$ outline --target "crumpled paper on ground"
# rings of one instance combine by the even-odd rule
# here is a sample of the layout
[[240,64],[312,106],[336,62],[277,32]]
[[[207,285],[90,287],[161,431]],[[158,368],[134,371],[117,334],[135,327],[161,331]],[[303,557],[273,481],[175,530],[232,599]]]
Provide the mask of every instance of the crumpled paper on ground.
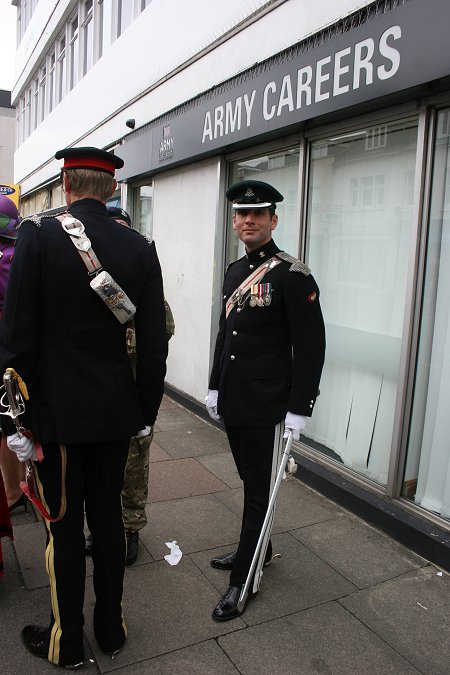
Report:
[[165,560],[172,566],[178,564],[182,557],[182,553],[176,541],[166,542],[166,546],[170,549],[170,553],[164,556]]

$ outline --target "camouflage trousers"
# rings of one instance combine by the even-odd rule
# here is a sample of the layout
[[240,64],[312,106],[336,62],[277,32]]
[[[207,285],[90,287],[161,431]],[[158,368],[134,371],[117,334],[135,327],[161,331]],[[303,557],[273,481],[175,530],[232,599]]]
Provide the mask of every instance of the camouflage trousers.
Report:
[[129,452],[125,471],[124,484],[122,492],[122,514],[125,529],[137,531],[143,528],[147,523],[147,519],[145,509],[148,493],[149,463],[149,451],[153,436],[153,430],[147,437],[133,437],[130,443]]

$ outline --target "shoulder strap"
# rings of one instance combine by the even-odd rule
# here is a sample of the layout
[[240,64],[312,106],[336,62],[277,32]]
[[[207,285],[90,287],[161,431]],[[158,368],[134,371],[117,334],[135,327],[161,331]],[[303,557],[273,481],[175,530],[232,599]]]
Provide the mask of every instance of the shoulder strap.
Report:
[[63,229],[69,236],[72,242],[76,248],[90,275],[94,274],[101,270],[102,266],[92,248],[91,242],[85,233],[84,225],[77,219],[69,215],[56,216],[61,223]]
[[286,262],[291,263],[289,270],[291,272],[300,272],[306,276],[310,276],[311,272],[310,268],[303,262],[287,253],[283,251],[279,251],[276,255],[277,257]]
[[258,283],[265,275],[268,272],[282,261],[275,256],[261,265],[248,276],[230,296],[226,304],[226,317],[227,319],[233,308],[240,298],[242,298],[249,290],[252,285]]

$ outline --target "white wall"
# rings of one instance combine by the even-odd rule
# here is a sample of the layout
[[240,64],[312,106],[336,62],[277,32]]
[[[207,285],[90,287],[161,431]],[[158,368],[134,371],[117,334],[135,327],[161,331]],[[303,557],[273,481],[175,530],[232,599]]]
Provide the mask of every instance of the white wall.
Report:
[[[22,193],[27,193],[41,183],[57,175],[59,166],[52,158],[55,150],[72,144],[106,146],[123,137],[127,131],[125,120],[134,116],[137,129],[172,108],[293,44],[367,3],[354,0],[322,0],[311,5],[310,0],[287,0],[167,81],[162,80],[168,72],[200,51],[256,9],[266,4],[263,0],[255,0],[242,4],[242,0],[229,0],[225,3],[215,3],[213,12],[209,0],[154,0],[148,7],[109,48],[106,53],[25,142],[20,146],[15,157],[15,180],[22,183]],[[67,17],[68,2],[59,1],[51,22],[43,32],[38,46],[43,54],[58,32],[54,16]],[[31,72],[31,65],[19,49],[19,67],[24,72],[13,92],[16,100]],[[161,82],[154,90],[128,107],[128,103],[157,81]],[[40,33],[33,24],[34,16],[26,34],[28,59],[31,48],[28,31],[36,37]],[[40,61],[39,48],[32,52],[33,62]],[[56,6],[46,0],[41,0],[43,7]]]
[[219,165],[217,159],[211,159],[155,176],[153,202],[153,233],[163,273],[165,294],[174,314],[175,324],[175,334],[169,344],[168,368],[166,382],[203,403],[209,379],[209,365],[214,255],[216,227],[223,228],[223,222],[216,223]]

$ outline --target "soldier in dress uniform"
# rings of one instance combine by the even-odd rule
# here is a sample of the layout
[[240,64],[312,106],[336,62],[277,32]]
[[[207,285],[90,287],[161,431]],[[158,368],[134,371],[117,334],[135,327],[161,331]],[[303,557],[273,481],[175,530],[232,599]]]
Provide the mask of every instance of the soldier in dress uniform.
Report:
[[[115,190],[114,170],[124,165],[119,157],[99,149],[86,147],[57,151],[55,159],[64,159],[61,178],[68,208],[67,218],[34,217],[21,221],[6,297],[0,336],[0,370],[12,366],[24,380],[29,390],[28,418],[21,420],[43,447],[43,460],[34,462],[41,502],[48,511],[46,561],[50,582],[52,609],[49,627],[27,626],[21,631],[24,644],[32,653],[62,667],[75,667],[83,664],[83,606],[85,581],[84,512],[96,544],[93,552],[95,604],[93,618],[94,635],[101,650],[113,656],[125,643],[126,628],[121,610],[126,547],[122,518],[121,491],[131,436],[150,434],[160,405],[166,368],[167,344],[162,275],[154,244],[107,216],[106,202]],[[126,347],[126,326],[89,284],[95,275],[87,272],[85,260],[62,225],[83,227],[91,245],[85,256],[95,256],[120,288],[118,299],[127,296],[136,308],[134,319],[137,346],[135,383]],[[23,461],[37,458],[37,442],[8,427],[8,445]]]
[[[238,603],[240,594],[249,572],[269,501],[271,480],[283,440],[291,430],[296,441],[313,411],[318,392],[325,351],[325,331],[319,300],[319,289],[308,267],[302,262],[279,249],[271,236],[277,225],[276,204],[284,198],[273,186],[261,181],[246,180],[233,184],[226,192],[234,210],[233,227],[245,247],[246,255],[228,267],[223,286],[223,305],[206,403],[209,414],[216,421],[223,420],[234,459],[244,486],[244,505],[241,535],[237,551],[211,560],[212,567],[231,571],[229,587],[211,614],[216,621],[225,621],[239,616]],[[260,556],[261,561],[269,562],[272,556],[271,544],[268,540]]]

